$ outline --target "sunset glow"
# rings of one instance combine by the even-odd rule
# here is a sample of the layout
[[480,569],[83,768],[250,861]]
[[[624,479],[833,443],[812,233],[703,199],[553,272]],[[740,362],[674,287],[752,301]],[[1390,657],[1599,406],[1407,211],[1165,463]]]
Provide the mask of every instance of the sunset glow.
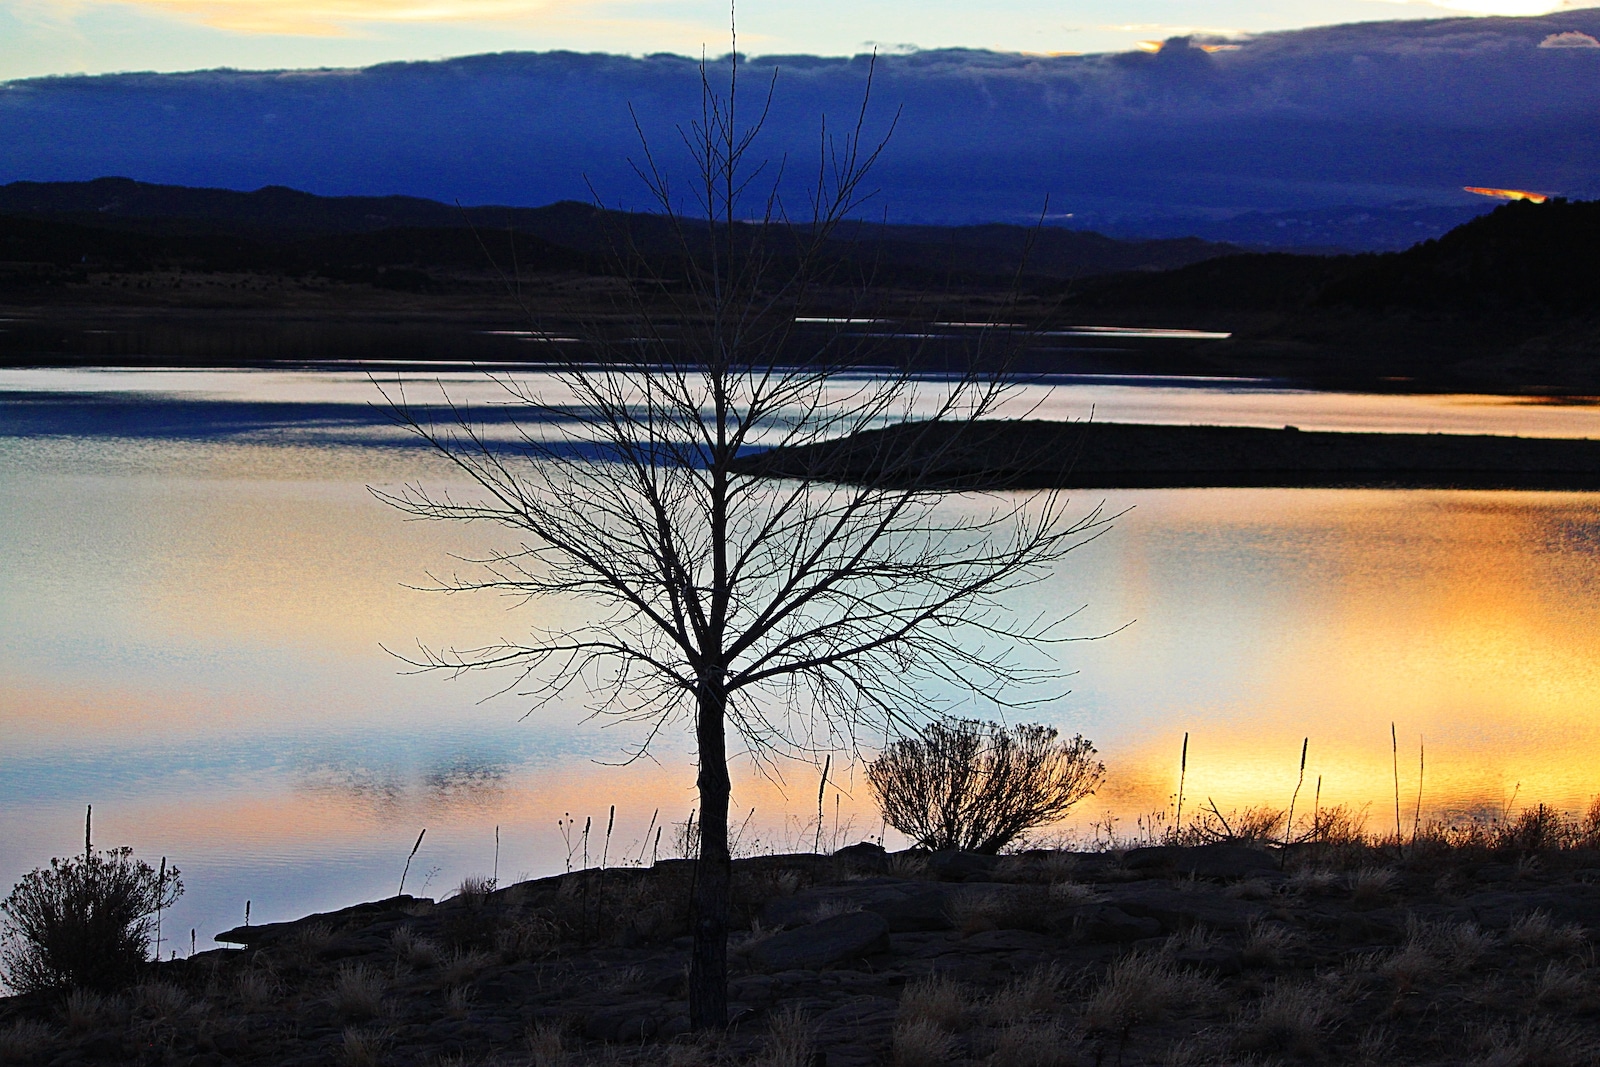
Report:
[[1523,190],[1468,186],[1463,188],[1467,192],[1488,197],[1503,199],[1511,201],[1528,201],[1534,203],[1545,203],[1549,197],[1545,194]]
[[552,11],[573,6],[566,0],[291,0],[282,3],[259,0],[117,0],[149,11],[172,15],[204,25],[243,34],[325,35],[346,33],[354,26],[382,23],[402,24],[415,23],[498,22],[535,19]]

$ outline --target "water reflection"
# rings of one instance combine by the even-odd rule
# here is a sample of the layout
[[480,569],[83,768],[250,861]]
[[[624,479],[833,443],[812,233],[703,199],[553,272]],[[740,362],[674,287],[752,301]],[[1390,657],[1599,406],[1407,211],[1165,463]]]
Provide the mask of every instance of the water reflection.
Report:
[[[426,417],[449,422],[452,404],[463,406],[496,437],[512,440],[510,422],[529,419],[528,409],[484,373],[448,367],[398,373],[357,368],[286,371],[92,368],[58,369],[0,368],[0,434],[115,435],[139,438],[196,439],[250,438],[281,443],[405,444],[410,439],[395,426],[373,382]],[[1600,437],[1600,407],[1593,398],[1331,393],[1295,389],[1270,379],[1097,375],[1038,375],[1015,389],[998,414],[1053,419],[1097,418],[1103,421],[1279,427],[1289,423],[1306,430],[1514,434],[1524,436]],[[572,396],[542,368],[513,367],[507,372],[550,404],[566,403]],[[925,409],[940,388],[937,379],[928,379],[920,409]],[[865,377],[839,376],[837,391],[857,389]]]
[[[558,707],[527,720],[514,693],[487,700],[490,680],[405,676],[385,650],[418,641],[468,643],[515,635],[530,617],[557,626],[570,604],[511,611],[498,599],[431,596],[405,587],[501,533],[401,522],[372,499],[365,486],[450,477],[419,451],[230,438],[0,437],[0,811],[0,884],[76,845],[84,803],[94,802],[101,837],[180,863],[190,889],[173,921],[208,934],[239,922],[246,898],[262,922],[393,891],[417,830],[429,831],[412,873],[438,868],[430,893],[492,868],[498,826],[502,876],[561,870],[568,854],[556,820],[617,815],[610,855],[649,857],[655,828],[681,823],[693,805],[693,768],[685,737],[666,737],[653,762],[607,767],[636,737],[583,724],[579,707]],[[1498,812],[1511,797],[1579,808],[1600,785],[1600,503],[1589,493],[1236,490],[1118,491],[1107,507],[1133,507],[1112,534],[1072,555],[1025,609],[1087,606],[1080,632],[1122,631],[1107,640],[1067,646],[1073,691],[1039,713],[1098,742],[1112,773],[1077,825],[1110,813],[1122,824],[1171,805],[1183,732],[1191,733],[1188,796],[1229,808],[1288,801],[1303,737],[1310,737],[1306,802],[1320,776],[1320,803],[1368,807],[1375,827],[1394,820],[1390,723],[1398,731],[1405,819],[1416,804],[1419,741],[1426,744],[1423,815]],[[734,804],[763,848],[809,847],[815,840],[816,769],[786,763],[779,783],[740,767]],[[823,843],[880,832],[857,768],[844,768],[824,802]],[[1334,418],[1365,419],[1365,398],[1313,398]],[[1593,418],[1591,409],[1501,405],[1494,419],[1532,410]],[[301,388],[265,375],[268,391]]]

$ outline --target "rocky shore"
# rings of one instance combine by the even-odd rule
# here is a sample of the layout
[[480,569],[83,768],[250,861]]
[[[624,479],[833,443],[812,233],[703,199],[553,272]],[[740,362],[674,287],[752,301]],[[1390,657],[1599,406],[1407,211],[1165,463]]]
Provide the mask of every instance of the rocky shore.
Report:
[[795,1067],[985,1063],[999,1065],[1320,1063],[1551,1065],[1595,1063],[1600,1051],[1600,974],[1590,941],[1600,933],[1600,852],[1584,849],[1515,854],[1456,849],[1271,849],[1229,843],[1100,853],[1032,852],[1003,858],[960,853],[890,855],[864,844],[829,857],[785,854],[737,861],[730,1030],[714,1037],[689,1034],[684,994],[690,861],[574,873],[493,890],[470,883],[443,901],[397,897],[291,922],[226,930],[217,939],[236,945],[161,964],[141,986],[117,995],[38,995],[0,1000],[0,1061],[66,1067],[93,1064],[431,1065],[754,1064]]

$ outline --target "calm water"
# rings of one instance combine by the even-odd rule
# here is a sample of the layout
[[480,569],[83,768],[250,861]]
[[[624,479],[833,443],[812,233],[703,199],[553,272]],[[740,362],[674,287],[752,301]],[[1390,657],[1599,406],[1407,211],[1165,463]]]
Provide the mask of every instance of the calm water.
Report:
[[[614,767],[630,735],[581,723],[576,708],[525,719],[515,696],[487,699],[493,679],[406,676],[383,649],[514,636],[526,614],[493,599],[444,598],[406,588],[493,533],[405,522],[373,500],[365,487],[448,478],[425,454],[397,445],[361,372],[150,372],[0,371],[0,884],[78,845],[84,804],[95,804],[97,840],[177,862],[190,888],[170,928],[206,936],[241,921],[246,899],[260,922],[393,892],[417,830],[428,829],[406,887],[435,894],[494,866],[497,825],[501,878],[562,869],[569,849],[556,821],[570,812],[576,864],[584,818],[595,818],[590,861],[599,859],[609,806],[618,809],[608,860],[648,857],[647,824],[681,821],[695,802],[686,740],[670,737],[651,763]],[[1188,795],[1228,808],[1289,799],[1302,737],[1310,736],[1309,780],[1322,776],[1322,803],[1371,804],[1375,827],[1393,818],[1389,725],[1398,724],[1407,818],[1415,801],[1417,739],[1427,741],[1424,813],[1474,813],[1539,799],[1574,808],[1600,790],[1600,496],[1562,493],[1275,490],[1163,490],[1081,494],[1079,502],[1133,510],[1031,594],[1048,607],[1085,605],[1079,632],[1118,634],[1067,648],[1074,689],[1040,716],[1097,741],[1111,770],[1106,790],[1086,806],[1079,824],[1112,813],[1122,825],[1171,803],[1182,733],[1191,732]],[[1035,385],[1021,401],[1049,416],[1335,428],[1600,436],[1600,409],[1469,397],[1380,397],[1296,393],[1254,382],[1060,381]],[[789,847],[812,840],[816,771],[797,766],[778,784],[741,772],[737,795],[750,847]],[[827,803],[825,842],[880,832],[858,774],[848,771]],[[489,400],[481,384],[456,374],[451,393]],[[545,622],[572,608],[540,608]]]

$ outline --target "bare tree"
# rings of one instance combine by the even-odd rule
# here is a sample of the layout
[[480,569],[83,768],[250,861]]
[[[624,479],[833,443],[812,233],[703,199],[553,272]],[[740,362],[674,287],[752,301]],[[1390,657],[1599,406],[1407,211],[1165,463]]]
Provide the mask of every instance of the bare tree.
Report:
[[847,324],[814,322],[825,299],[834,319],[855,317],[838,309],[841,228],[863,205],[867,176],[885,141],[865,137],[870,80],[853,125],[840,135],[822,126],[821,155],[804,213],[788,213],[781,197],[782,167],[751,155],[773,88],[767,84],[750,123],[742,122],[737,52],[721,89],[702,63],[700,117],[681,131],[696,180],[682,203],[647,140],[637,168],[674,236],[675,256],[645,256],[622,231],[615,246],[628,278],[619,312],[586,333],[587,358],[555,364],[542,382],[497,375],[510,400],[527,411],[513,447],[490,439],[463,410],[450,424],[426,423],[393,391],[386,393],[403,423],[477,485],[478,497],[467,501],[414,486],[377,496],[413,517],[497,523],[520,534],[521,547],[474,561],[481,569],[440,582],[440,588],[583,601],[591,620],[578,628],[532,629],[525,639],[488,648],[423,650],[419,667],[453,672],[502,667],[535,707],[575,689],[587,695],[594,712],[644,724],[642,748],[668,726],[692,722],[698,757],[699,828],[689,992],[691,1023],[697,1030],[726,1024],[726,952],[731,882],[729,732],[760,762],[884,738],[926,721],[930,684],[1000,702],[1023,699],[1060,675],[1042,647],[1062,638],[1055,618],[1021,619],[1006,610],[1007,595],[1047,574],[1060,556],[1104,527],[1098,510],[1072,522],[1054,495],[986,498],[960,509],[893,456],[883,457],[881,478],[835,485],[819,469],[779,481],[758,476],[741,457],[762,447],[802,446],[905,418],[935,430],[992,415],[1007,389],[1002,352],[1016,339],[1001,328],[981,334],[960,373],[919,379],[913,357],[861,374],[862,360],[888,358],[880,341],[863,342]]
[[1056,729],[1037,724],[1019,724],[1009,728],[968,720],[931,723],[920,736],[893,741],[867,768],[867,777],[888,823],[930,850],[955,849],[994,854],[1028,831],[1063,818],[1075,803],[1094,793],[1103,779],[1105,766],[1095,758],[1095,747],[1080,735],[1060,740]]

